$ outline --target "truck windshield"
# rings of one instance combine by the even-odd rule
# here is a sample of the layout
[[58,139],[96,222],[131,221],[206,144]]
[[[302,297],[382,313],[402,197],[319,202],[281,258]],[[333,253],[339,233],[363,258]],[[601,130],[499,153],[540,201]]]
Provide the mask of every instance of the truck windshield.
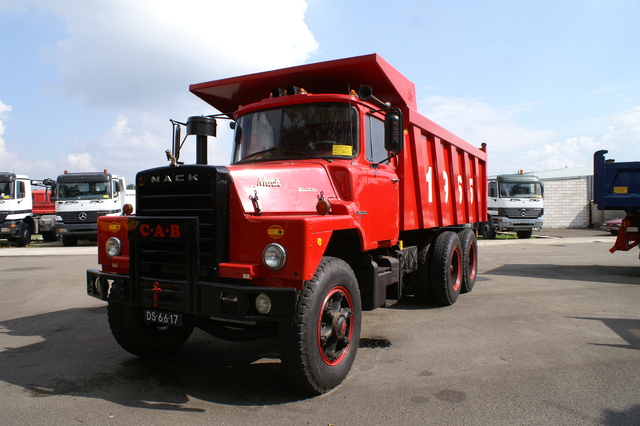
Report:
[[107,199],[111,198],[111,194],[109,182],[103,181],[105,182],[70,182],[58,183],[58,200],[73,200],[96,199]]
[[355,109],[345,104],[322,103],[316,104],[298,105],[251,113],[241,116],[236,123],[235,145],[233,163],[280,159],[325,157],[352,158],[357,152],[357,113]]
[[13,183],[11,182],[0,182],[0,199],[12,199],[14,198],[13,189]]
[[542,198],[542,187],[541,183],[510,183],[500,182],[500,197],[503,198],[517,197],[522,198]]

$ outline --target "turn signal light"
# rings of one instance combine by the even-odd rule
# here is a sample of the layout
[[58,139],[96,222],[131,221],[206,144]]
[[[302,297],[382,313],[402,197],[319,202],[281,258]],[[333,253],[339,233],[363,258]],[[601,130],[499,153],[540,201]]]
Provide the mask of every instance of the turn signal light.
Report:
[[319,199],[316,205],[316,209],[317,213],[321,215],[325,215],[329,213],[331,209],[331,205],[328,200],[323,199]]

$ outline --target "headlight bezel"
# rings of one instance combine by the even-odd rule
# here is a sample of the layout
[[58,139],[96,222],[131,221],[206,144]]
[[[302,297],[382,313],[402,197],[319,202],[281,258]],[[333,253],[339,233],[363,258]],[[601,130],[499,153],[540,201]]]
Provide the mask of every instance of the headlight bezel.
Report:
[[121,254],[122,248],[122,244],[119,238],[115,237],[110,237],[105,244],[105,252],[110,259]]
[[262,255],[262,260],[264,265],[269,269],[275,271],[281,270],[285,266],[287,258],[287,253],[283,246],[277,243],[269,243],[264,249]]

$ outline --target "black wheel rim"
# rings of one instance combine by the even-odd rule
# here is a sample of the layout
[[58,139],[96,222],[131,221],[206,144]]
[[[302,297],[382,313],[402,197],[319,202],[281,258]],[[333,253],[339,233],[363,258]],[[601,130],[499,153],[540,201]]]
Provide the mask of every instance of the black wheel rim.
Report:
[[328,365],[336,365],[340,363],[348,353],[353,332],[353,325],[354,321],[353,310],[353,301],[348,291],[342,287],[335,287],[328,294],[323,303],[319,314],[318,323],[318,347],[323,361]]

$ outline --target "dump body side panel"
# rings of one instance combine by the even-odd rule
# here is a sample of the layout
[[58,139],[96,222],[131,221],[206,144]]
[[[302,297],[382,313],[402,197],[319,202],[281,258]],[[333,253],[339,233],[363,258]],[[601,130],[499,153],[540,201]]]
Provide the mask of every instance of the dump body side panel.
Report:
[[627,215],[622,221],[620,229],[614,245],[610,250],[613,254],[616,250],[627,251],[640,245],[640,162],[622,162],[606,161],[604,155],[609,151],[601,150],[594,153],[594,200],[599,210],[625,210]]
[[594,200],[600,210],[624,210],[628,213],[640,209],[640,162],[606,162],[604,156],[607,152],[605,149],[594,153]]
[[400,230],[404,231],[476,223],[486,221],[486,152],[472,146],[414,111],[410,110],[405,127],[406,145],[400,156],[398,171],[402,184]]

